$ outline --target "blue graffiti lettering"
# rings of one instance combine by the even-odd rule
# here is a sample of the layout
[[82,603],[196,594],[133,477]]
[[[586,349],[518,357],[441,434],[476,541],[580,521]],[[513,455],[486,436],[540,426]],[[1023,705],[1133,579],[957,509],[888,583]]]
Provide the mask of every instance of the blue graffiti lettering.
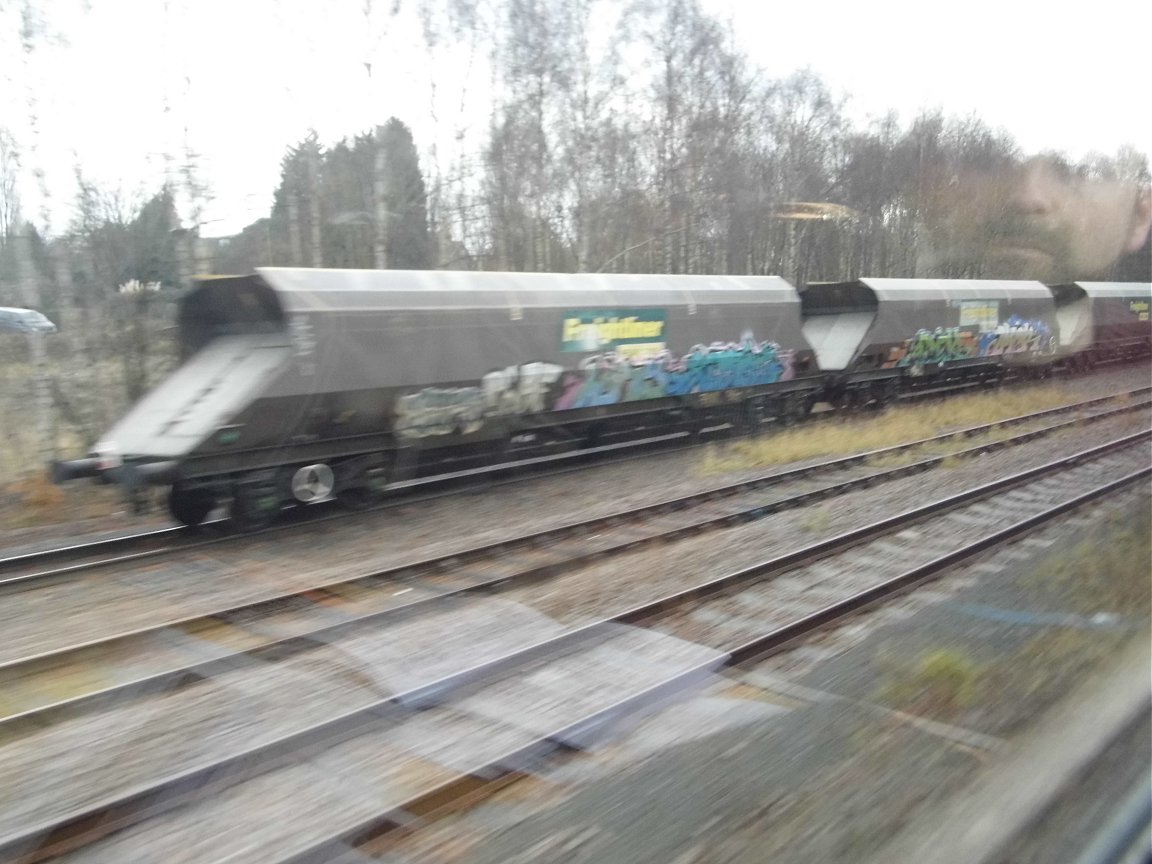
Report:
[[793,352],[781,350],[780,346],[770,341],[756,342],[751,333],[746,333],[739,342],[695,346],[686,354],[679,357],[666,350],[652,357],[637,360],[611,352],[587,358],[577,371],[566,373],[561,394],[554,406],[556,410],[574,409],[768,384],[793,377]]

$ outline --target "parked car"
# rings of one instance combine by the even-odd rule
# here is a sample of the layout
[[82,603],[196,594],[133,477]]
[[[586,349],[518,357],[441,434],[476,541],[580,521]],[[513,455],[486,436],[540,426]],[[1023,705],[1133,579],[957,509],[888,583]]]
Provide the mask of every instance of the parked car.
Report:
[[55,324],[42,313],[32,309],[9,307],[0,307],[0,332],[47,333],[56,332],[57,328]]

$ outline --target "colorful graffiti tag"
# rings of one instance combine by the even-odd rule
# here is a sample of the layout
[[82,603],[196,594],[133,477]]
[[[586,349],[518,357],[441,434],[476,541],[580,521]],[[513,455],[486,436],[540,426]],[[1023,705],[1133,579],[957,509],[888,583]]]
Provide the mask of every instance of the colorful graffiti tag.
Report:
[[646,359],[634,359],[611,352],[584,359],[578,370],[565,373],[562,391],[554,406],[555,410],[574,409],[768,384],[790,379],[793,375],[793,352],[781,350],[780,346],[770,341],[757,342],[751,333],[746,333],[739,342],[695,346],[690,352],[679,357],[666,350]]
[[1040,355],[1054,353],[1056,345],[1050,327],[1044,322],[1040,320],[1027,321],[1016,316],[1012,316],[993,331],[980,334],[980,352],[982,356],[990,356],[1027,353]]
[[491,372],[482,377],[479,386],[448,388],[426,388],[418,392],[401,396],[396,400],[394,430],[401,437],[414,438],[480,431],[487,417],[538,412],[546,409],[548,392],[564,370],[560,365],[534,362]]
[[1027,321],[1017,316],[1013,316],[994,328],[983,332],[960,327],[921,329],[901,347],[894,349],[885,365],[902,367],[944,363],[977,357],[1028,354],[1041,355],[1054,353],[1055,341],[1048,325],[1041,320]]
[[680,357],[665,349],[648,357],[635,357],[623,352],[611,351],[588,357],[574,371],[552,363],[533,362],[484,374],[477,387],[429,388],[397,397],[394,428],[399,437],[414,438],[480,431],[487,418],[555,410],[560,411],[769,384],[793,378],[793,353],[770,341],[757,342],[750,331],[738,341],[698,345]]

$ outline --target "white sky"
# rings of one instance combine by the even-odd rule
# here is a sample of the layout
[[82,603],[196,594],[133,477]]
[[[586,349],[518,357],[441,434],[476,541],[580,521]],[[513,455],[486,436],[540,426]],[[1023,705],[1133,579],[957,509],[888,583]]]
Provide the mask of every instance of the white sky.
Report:
[[[24,173],[39,165],[45,171],[52,231],[63,229],[69,217],[75,165],[105,188],[152,192],[166,173],[166,152],[180,160],[186,129],[215,199],[200,217],[204,235],[230,233],[269,211],[283,150],[314,126],[325,144],[368,129],[394,115],[408,123],[422,149],[462,123],[483,130],[483,99],[466,96],[484,90],[486,71],[459,51],[436,59],[436,99],[427,76],[405,57],[427,58],[409,0],[403,0],[400,20],[387,17],[392,0],[375,0],[374,18],[365,21],[363,0],[40,0],[49,29],[64,36],[23,61],[14,27],[20,21],[10,2],[0,15],[0,121],[21,141]],[[770,78],[807,66],[820,75],[834,92],[850,95],[849,113],[858,122],[896,109],[905,124],[920,108],[938,106],[951,116],[975,113],[989,125],[1007,130],[1027,150],[1058,149],[1076,158],[1093,149],[1110,153],[1124,143],[1152,152],[1152,112],[1147,107],[1152,4],[1135,0],[1096,0],[1090,6],[971,0],[944,5],[906,0],[797,2],[761,0],[704,0],[705,6],[732,24],[737,43]],[[42,223],[37,184],[27,178],[22,188],[26,215]],[[35,95],[39,127],[33,150],[27,121],[29,94]],[[362,63],[373,57],[371,79]]]
[[1127,143],[1146,153],[1152,150],[1152,5],[1144,0],[1116,0],[1025,2],[1018,0],[954,0],[948,3],[907,0],[776,2],[749,0],[703,0],[720,17],[732,20],[737,42],[773,78],[805,65],[818,72],[834,91],[850,94],[853,117],[879,116],[894,108],[905,122],[922,108],[938,106],[950,115],[976,114],[988,124],[1008,131],[1025,150],[1060,149],[1075,159],[1093,150],[1109,153]]

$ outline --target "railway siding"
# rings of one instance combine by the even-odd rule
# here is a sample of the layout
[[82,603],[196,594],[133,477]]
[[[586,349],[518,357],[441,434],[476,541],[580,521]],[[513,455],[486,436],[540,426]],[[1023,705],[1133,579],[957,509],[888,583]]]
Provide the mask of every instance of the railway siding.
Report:
[[[368,639],[358,648],[354,640],[341,638],[341,643],[319,647],[316,651],[303,654],[298,658],[292,658],[261,669],[263,673],[275,668],[276,674],[261,676],[268,679],[271,696],[266,702],[259,686],[250,692],[255,696],[253,701],[263,707],[256,710],[290,714],[292,710],[285,711],[283,705],[276,702],[286,693],[298,693],[309,686],[310,676],[322,676],[332,680],[334,686],[354,691],[357,686],[377,696],[386,692],[381,682],[388,684],[391,678],[399,678],[405,670],[401,669],[376,675],[376,671],[386,669],[387,658],[396,659],[397,655],[405,653],[393,646],[382,651]],[[185,691],[156,699],[155,704],[169,703],[165,710],[181,711],[179,698],[187,693],[197,693],[201,695],[217,690],[232,690],[246,699],[249,695],[249,684],[242,678],[231,680],[226,677],[215,678],[198,688],[190,688]],[[1054,451],[1067,447],[1074,452],[1084,446],[1080,432],[1060,436],[1048,441],[1025,445],[1000,456],[1011,455],[1019,456],[1021,452],[1032,453],[1042,461],[1051,460]],[[552,692],[552,698],[548,697],[548,682],[555,683],[550,672],[542,670],[543,680],[539,682],[540,688],[534,694],[530,705],[523,706],[522,710],[512,709],[513,716],[529,719],[532,715],[529,709],[534,708],[545,711],[550,705],[554,710],[560,705],[559,690]],[[191,729],[185,726],[177,726],[174,734],[189,738],[199,737],[205,741],[222,742],[235,731],[227,725],[231,710],[217,705],[208,709],[201,717],[224,718],[223,732],[203,734],[203,730]],[[900,550],[902,544],[889,541],[887,546],[882,547],[877,543],[877,554],[866,554],[859,559],[857,570],[883,568],[891,563],[890,556]],[[474,705],[474,713],[481,717],[491,714],[494,719],[505,710],[494,694],[489,694],[489,703],[482,699]],[[196,750],[201,742],[196,741],[183,750],[173,746],[171,755],[177,760],[184,759],[188,765],[206,754],[207,750]],[[642,561],[643,557],[662,550],[645,550],[632,553],[632,559],[618,559],[613,562],[618,576],[623,572],[625,576],[633,572],[628,565]],[[1090,431],[1091,437],[1098,439],[1103,434],[1102,430],[1111,430],[1110,435],[1133,425],[1131,420],[1118,419],[1113,421],[1106,421]],[[79,775],[89,768],[97,770],[113,770],[115,759],[102,757],[98,754],[89,765],[77,765]],[[830,587],[828,583],[846,574],[836,572],[835,568],[824,567],[819,578],[820,584],[811,592],[819,593]],[[318,694],[318,699],[340,707],[349,708],[355,705],[355,701],[341,702],[349,694],[342,692],[339,697],[323,692]],[[1045,503],[1053,499],[1052,493],[1033,492],[1019,497],[1029,504]],[[576,582],[568,582],[567,587],[553,583],[536,585],[534,589],[544,589],[553,595],[562,594]],[[772,603],[761,598],[753,599],[753,594],[745,592],[743,606],[747,609],[757,605],[761,610]],[[823,533],[830,527],[835,527],[835,514],[830,514],[826,524],[804,528],[801,533]],[[862,498],[885,490],[880,487],[873,489],[864,489],[851,494]],[[970,472],[966,467],[959,470],[939,472],[948,475],[963,475],[970,481]],[[230,742],[229,746],[240,748],[245,745],[236,743],[243,740],[244,731],[240,731]],[[527,553],[520,562],[518,566],[530,566],[535,556]],[[105,736],[98,730],[87,730],[90,737],[99,742]],[[587,705],[603,704],[598,696],[594,696],[589,692]],[[476,610],[486,605],[488,600],[460,607]],[[560,625],[541,617],[545,627],[554,630]],[[602,697],[610,702],[621,694],[612,692],[608,692]],[[258,743],[262,736],[262,731],[255,736],[247,739],[247,744]],[[672,552],[692,542],[665,548],[664,553]],[[707,668],[708,662],[695,665],[689,664],[689,669]],[[574,679],[579,680],[580,671],[570,669],[569,673]],[[537,731],[550,725],[541,719],[537,725]],[[259,626],[259,622],[239,621],[248,627]],[[507,647],[493,643],[493,654]],[[1137,413],[1137,422],[1143,422],[1146,410]],[[896,482],[907,484],[924,478],[911,478]],[[508,617],[498,612],[491,615],[492,620]],[[549,722],[553,724],[560,722],[557,715],[553,713]],[[717,505],[714,515],[723,516],[723,509]],[[133,782],[130,776],[123,786],[130,789]],[[442,632],[443,628],[437,628],[433,625],[425,636],[437,630]],[[430,645],[429,650],[434,655],[440,646]],[[726,625],[731,626],[731,615],[725,615]],[[1137,461],[1146,461],[1146,454],[1140,453]],[[914,532],[910,539],[914,541],[922,536]],[[987,464],[980,459],[981,470],[986,470]],[[745,531],[758,526],[754,525],[735,530]],[[253,722],[253,726],[264,722],[257,717]],[[570,577],[574,579],[587,574],[580,573]],[[637,654],[630,659],[634,662],[642,655]],[[303,611],[299,609],[288,609],[289,613]],[[478,613],[477,623],[483,618],[483,613]],[[420,628],[419,620],[414,618],[413,623]],[[149,715],[149,719],[156,720],[159,715]],[[189,719],[194,719],[194,712],[188,712]],[[464,636],[468,631],[462,628],[459,633]],[[733,533],[724,535],[727,540],[733,537]],[[301,673],[294,681],[292,675],[297,672]],[[408,635],[415,639],[416,629]],[[976,525],[971,516],[968,524]],[[668,644],[681,644],[675,639]],[[412,770],[417,773],[420,769],[416,765]],[[640,572],[647,576],[649,572],[645,569]],[[625,656],[630,649],[625,646],[624,650]],[[707,540],[706,535],[696,541]],[[389,692],[396,692],[394,684]],[[763,529],[765,523],[756,523]],[[1013,470],[1020,470],[1018,463]],[[989,457],[990,462],[998,457]],[[601,661],[600,666],[605,666],[605,661]],[[421,752],[421,761],[426,761]],[[713,615],[713,623],[718,617]],[[553,668],[554,660],[548,668]],[[643,680],[636,682],[642,686]],[[130,774],[130,766],[125,766]],[[793,583],[799,583],[794,577]],[[53,752],[50,746],[47,752]],[[321,605],[321,612],[326,608]],[[1023,461],[1028,462],[1028,456]],[[687,577],[693,574],[685,573]],[[532,589],[517,589],[527,591]]]

